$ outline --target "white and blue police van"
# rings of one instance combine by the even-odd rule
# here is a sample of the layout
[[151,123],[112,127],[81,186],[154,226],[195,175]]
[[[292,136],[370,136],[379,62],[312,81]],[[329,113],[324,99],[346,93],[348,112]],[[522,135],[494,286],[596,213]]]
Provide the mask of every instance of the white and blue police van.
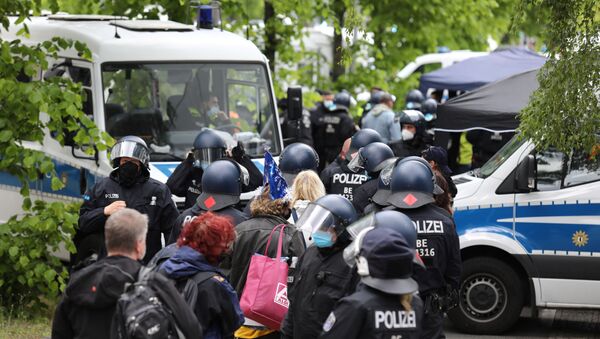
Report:
[[520,139],[516,135],[481,168],[453,178],[459,190],[454,202],[456,227],[460,240],[463,267],[459,306],[450,312],[449,316],[455,326],[464,332],[477,333],[499,333],[508,329],[517,321],[524,307],[529,306],[534,316],[539,308],[600,308],[600,160],[597,155],[578,152],[564,153],[556,149],[539,150],[529,141]]
[[[92,53],[92,61],[81,58],[74,49],[60,51],[57,59],[49,57],[50,69],[36,78],[39,82],[54,76],[68,77],[81,84],[86,93],[83,109],[101,131],[107,132],[115,139],[127,135],[135,135],[144,139],[151,150],[151,176],[163,183],[192,148],[193,141],[202,128],[212,127],[221,134],[231,148],[241,141],[246,151],[261,171],[263,167],[263,154],[265,145],[275,157],[281,152],[283,145],[274,93],[267,59],[253,43],[235,34],[214,28],[197,30],[194,26],[169,21],[149,20],[134,20],[97,15],[68,15],[32,17],[26,21],[30,34],[27,39],[15,34],[23,26],[14,24],[16,19],[12,17],[9,31],[0,30],[0,37],[4,40],[22,39],[26,44],[34,44],[51,39],[56,36],[85,43]],[[62,147],[49,133],[42,144],[29,143],[25,146],[43,152],[53,160],[58,176],[66,186],[58,191],[52,191],[49,177],[43,177],[32,184],[31,198],[52,201],[79,201],[86,189],[102,177],[106,177],[113,170],[106,151],[96,152],[91,156],[72,142]],[[0,209],[0,224],[11,216],[22,212],[18,180],[6,173],[0,173],[0,193],[4,199]],[[204,117],[207,104],[218,105],[221,111],[228,115],[228,124],[218,126],[208,125]],[[183,198],[172,197],[181,205]]]

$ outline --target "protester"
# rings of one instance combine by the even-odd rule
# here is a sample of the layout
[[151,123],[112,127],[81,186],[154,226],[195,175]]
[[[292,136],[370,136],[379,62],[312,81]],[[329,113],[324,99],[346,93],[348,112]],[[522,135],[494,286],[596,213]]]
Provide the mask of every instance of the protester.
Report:
[[[228,218],[207,212],[195,218],[185,225],[177,241],[178,249],[172,257],[162,264],[161,269],[168,277],[176,281],[176,286],[182,291],[190,278],[197,284],[197,302],[193,305],[194,312],[203,330],[203,339],[231,338],[233,334],[244,322],[244,317],[239,305],[238,296],[233,288],[216,266],[220,263],[223,256],[229,249],[235,238],[235,231],[234,226]],[[200,275],[204,272],[209,274]]]
[[452,170],[448,166],[448,161],[447,152],[444,148],[437,146],[430,146],[422,152],[422,157],[429,162],[433,170],[440,174],[445,180],[448,186],[448,190],[445,190],[453,197],[455,197],[457,193],[457,189],[452,179]]
[[[294,181],[292,188],[292,214],[290,222],[295,223],[302,215],[310,202],[312,202],[325,195],[325,189],[317,173],[311,170],[299,172]],[[306,233],[305,238],[306,240]]]
[[381,136],[382,142],[387,144],[391,142],[401,140],[402,137],[400,129],[400,125],[395,119],[395,114],[393,111],[394,101],[391,95],[387,93],[385,93],[381,96],[380,103],[374,106],[362,119],[362,127],[376,130]]
[[104,339],[110,337],[111,322],[115,311],[116,303],[127,284],[135,282],[141,266],[138,261],[144,257],[146,250],[146,236],[148,229],[148,217],[131,208],[124,208],[113,213],[108,217],[104,229],[104,238],[107,256],[90,265],[72,273],[69,283],[62,299],[56,308],[52,326],[52,339],[81,338],[92,338]]

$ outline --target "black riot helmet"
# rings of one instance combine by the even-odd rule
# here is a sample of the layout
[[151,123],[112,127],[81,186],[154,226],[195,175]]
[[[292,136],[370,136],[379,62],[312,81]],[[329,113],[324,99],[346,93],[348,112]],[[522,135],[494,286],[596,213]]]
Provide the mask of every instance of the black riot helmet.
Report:
[[372,129],[365,128],[358,131],[353,135],[351,139],[351,143],[347,154],[351,155],[357,152],[361,148],[371,143],[376,142],[381,142],[383,141],[380,134],[376,130]]
[[390,188],[391,178],[392,172],[397,162],[397,158],[392,158],[386,161],[385,160],[385,165],[379,174],[378,183],[378,187],[376,193],[373,195],[372,200],[375,203],[380,206],[389,206],[388,199],[391,193]]
[[209,211],[219,210],[236,204],[240,201],[240,196],[243,185],[248,185],[249,181],[249,175],[246,169],[238,164],[234,161],[226,159],[217,160],[210,164],[204,171],[202,178],[202,191],[197,200],[197,204],[201,209]]
[[195,167],[206,169],[211,163],[224,157],[227,146],[224,140],[220,137],[218,133],[210,129],[203,129],[196,137],[193,144],[194,166]]
[[437,102],[435,99],[429,98],[422,102],[421,108],[421,112],[422,112],[426,121],[429,122],[436,120],[437,116]]
[[429,164],[420,160],[412,159],[404,159],[396,165],[392,172],[390,184],[391,194],[388,199],[389,204],[399,208],[408,209],[414,209],[434,202],[434,190],[436,190],[435,175]]
[[343,106],[347,108],[350,108],[352,99],[350,94],[345,91],[343,91],[336,94],[335,93],[334,99],[334,103],[338,106]]
[[[357,213],[352,203],[346,198],[340,195],[334,194],[328,194],[310,203],[296,224],[296,227],[300,229],[312,229],[313,233],[321,231],[327,232],[332,226],[338,236],[338,241],[342,240],[341,237],[345,232],[347,226],[357,220]],[[346,239],[351,240],[347,236]]]
[[419,110],[421,107],[421,103],[423,102],[424,98],[423,94],[418,90],[416,89],[412,89],[414,90],[409,91],[407,95],[406,94],[405,105],[406,109],[412,109]]
[[380,142],[373,142],[359,149],[358,154],[348,163],[348,168],[355,173],[361,170],[365,170],[369,173],[377,173],[381,171],[386,164],[386,160],[394,157],[392,149],[384,143]]
[[[405,110],[400,113],[400,117],[399,121],[402,129],[403,125],[409,124],[415,126],[416,130],[416,133],[413,137],[414,139],[423,138],[426,132],[426,121],[424,115],[420,111],[414,110]],[[403,134],[403,140],[407,141],[411,139],[405,139]]]
[[124,136],[117,141],[112,147],[110,156],[112,164],[114,168],[119,167],[120,158],[125,157],[132,158],[138,160],[142,164],[146,171],[149,171],[149,165],[150,155],[149,150],[144,140],[136,136]]
[[317,152],[310,146],[303,143],[292,143],[284,148],[279,159],[279,167],[287,184],[291,186],[297,174],[304,170],[310,170],[317,171],[319,163],[319,158]]

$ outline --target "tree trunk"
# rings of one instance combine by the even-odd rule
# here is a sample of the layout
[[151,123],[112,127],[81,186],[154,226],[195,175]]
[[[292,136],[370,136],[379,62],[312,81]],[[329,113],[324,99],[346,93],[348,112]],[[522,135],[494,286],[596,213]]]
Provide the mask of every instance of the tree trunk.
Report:
[[275,26],[272,20],[276,20],[274,7],[271,1],[265,1],[264,8],[265,37],[265,46],[264,55],[268,58],[270,70],[272,74],[274,74],[275,64],[276,51],[277,47],[277,39],[276,35]]
[[343,0],[334,0],[333,4],[333,8],[337,22],[339,23],[339,29],[335,29],[334,33],[333,42],[333,62],[332,81],[336,82],[340,76],[342,76],[345,72],[345,68],[342,63],[343,51],[342,52],[343,44],[343,37],[342,30],[344,26],[344,19],[346,8]]

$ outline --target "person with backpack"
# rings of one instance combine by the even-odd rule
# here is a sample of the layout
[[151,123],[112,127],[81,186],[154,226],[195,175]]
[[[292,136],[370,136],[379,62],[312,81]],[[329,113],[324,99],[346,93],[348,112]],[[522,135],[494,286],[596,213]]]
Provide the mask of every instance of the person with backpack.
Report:
[[175,281],[177,288],[183,295],[186,301],[192,308],[203,330],[203,339],[210,339],[231,338],[233,334],[244,322],[244,317],[239,305],[238,296],[233,288],[217,267],[224,255],[230,248],[235,238],[235,227],[228,218],[214,214],[210,211],[198,216],[185,225],[177,241],[177,251],[161,265],[159,271]]
[[111,323],[117,302],[126,284],[134,283],[141,266],[139,262],[144,256],[146,251],[146,236],[148,228],[148,217],[132,209],[124,208],[108,216],[104,229],[104,234],[107,256],[77,271],[73,272],[63,297],[56,309],[52,326],[52,339],[80,338],[103,339],[110,337]]

